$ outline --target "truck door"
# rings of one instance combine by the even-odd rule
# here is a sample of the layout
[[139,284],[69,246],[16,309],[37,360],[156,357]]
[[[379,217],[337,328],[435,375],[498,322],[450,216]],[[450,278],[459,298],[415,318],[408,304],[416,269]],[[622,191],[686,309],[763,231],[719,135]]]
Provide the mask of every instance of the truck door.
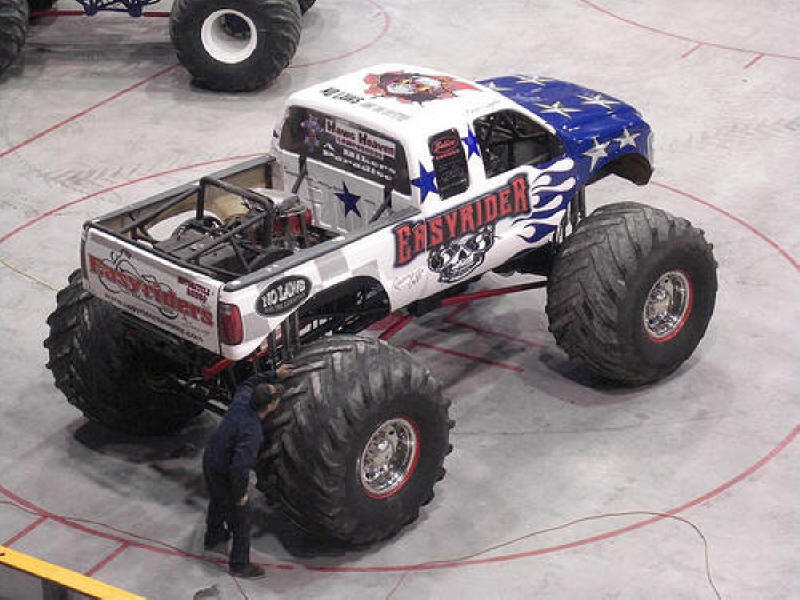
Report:
[[472,123],[480,152],[485,180],[489,189],[501,191],[511,183],[512,191],[519,178],[524,179],[528,197],[527,214],[517,216],[508,223],[498,224],[496,244],[496,256],[501,262],[492,264],[492,269],[512,256],[533,246],[545,243],[560,221],[564,209],[575,191],[574,161],[566,156],[563,143],[554,133],[530,116],[514,110],[505,109],[478,117]]
[[412,185],[419,188],[419,198],[425,218],[426,240],[426,295],[432,294],[479,275],[503,263],[528,245],[518,234],[523,228],[516,223],[531,213],[530,184],[537,170],[530,164],[553,158],[560,148],[541,153],[534,143],[514,131],[515,123],[506,118],[502,111],[467,124],[460,131],[454,128],[439,132],[429,137],[427,151],[432,168],[430,172],[420,163],[420,176],[411,180]]

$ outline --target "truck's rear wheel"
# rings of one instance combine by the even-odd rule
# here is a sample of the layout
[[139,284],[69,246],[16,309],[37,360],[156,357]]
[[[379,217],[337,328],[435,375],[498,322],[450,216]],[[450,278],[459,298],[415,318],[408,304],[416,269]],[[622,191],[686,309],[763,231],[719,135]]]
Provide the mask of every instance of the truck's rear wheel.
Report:
[[415,361],[407,352],[369,338],[342,335],[329,337],[310,345],[292,362],[297,372],[287,383],[290,395],[273,418],[265,423],[266,443],[258,464],[259,487],[281,506],[287,516],[305,530],[317,536],[359,545],[386,539],[417,518],[420,507],[433,498],[433,486],[444,475],[443,462],[449,450],[448,401],[443,398],[439,387],[426,368]]
[[57,293],[57,308],[47,319],[51,335],[43,342],[49,353],[48,367],[52,370],[56,385],[66,396],[68,401],[82,411],[86,417],[100,422],[114,430],[137,435],[155,435],[176,432],[203,409],[180,393],[169,377],[170,362],[162,357],[143,352],[126,339],[126,329],[116,308],[92,295],[82,287],[80,271],[76,271],[70,277],[68,286]]
[[711,245],[705,241],[702,231],[691,226],[688,221],[652,207],[635,203],[619,203],[601,207],[581,222],[556,254],[548,284],[547,313],[556,342],[570,355],[604,378],[635,385],[652,382],[672,372],[691,355],[705,332],[713,311],[717,286],[716,267]]
[[26,0],[0,0],[0,76],[14,62],[24,46],[29,15],[29,6]]
[[297,0],[175,0],[171,12],[170,35],[180,61],[193,76],[198,85],[219,91],[248,91],[261,88],[276,78],[289,63],[296,50],[300,35],[300,9]]

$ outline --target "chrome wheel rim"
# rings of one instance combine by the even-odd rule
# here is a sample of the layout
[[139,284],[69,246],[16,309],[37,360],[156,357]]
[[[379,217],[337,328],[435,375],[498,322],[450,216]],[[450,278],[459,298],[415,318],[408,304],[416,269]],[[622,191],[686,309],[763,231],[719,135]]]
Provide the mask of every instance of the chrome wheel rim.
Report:
[[397,492],[408,480],[416,467],[419,451],[418,431],[415,425],[406,418],[398,417],[386,421],[377,427],[368,440],[358,460],[358,470],[363,488],[368,496],[375,498],[387,497]]
[[675,337],[684,325],[691,311],[692,299],[692,288],[689,276],[682,270],[671,270],[659,276],[651,288],[646,298],[643,311],[643,325],[648,336],[654,341],[663,342]]

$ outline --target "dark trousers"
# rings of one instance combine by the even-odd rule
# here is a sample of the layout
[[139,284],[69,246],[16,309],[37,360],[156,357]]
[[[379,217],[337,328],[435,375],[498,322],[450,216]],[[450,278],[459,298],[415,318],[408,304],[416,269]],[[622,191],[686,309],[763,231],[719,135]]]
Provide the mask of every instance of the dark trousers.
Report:
[[206,521],[206,539],[214,540],[223,537],[226,527],[231,533],[233,538],[229,561],[230,567],[241,567],[250,563],[250,517],[249,502],[243,506],[238,505],[239,498],[234,498],[231,491],[231,486],[227,473],[220,473],[208,468],[204,463],[203,468],[204,477],[210,499]]

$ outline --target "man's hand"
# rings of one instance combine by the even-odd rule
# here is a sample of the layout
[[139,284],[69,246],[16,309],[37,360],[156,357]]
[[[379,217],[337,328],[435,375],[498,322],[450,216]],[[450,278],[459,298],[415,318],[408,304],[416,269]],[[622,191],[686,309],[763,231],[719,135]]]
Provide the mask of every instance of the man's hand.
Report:
[[237,503],[238,506],[243,507],[247,505],[249,498],[248,494],[245,494]]
[[280,366],[275,372],[278,379],[282,379],[286,378],[290,376],[293,370],[293,365],[285,363]]

